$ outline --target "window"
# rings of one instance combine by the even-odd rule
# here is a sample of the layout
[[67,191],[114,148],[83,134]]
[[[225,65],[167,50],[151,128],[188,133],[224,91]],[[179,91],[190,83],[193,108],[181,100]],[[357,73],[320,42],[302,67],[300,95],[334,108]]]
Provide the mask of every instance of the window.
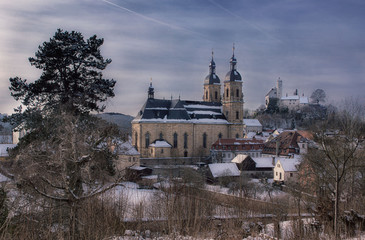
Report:
[[218,97],[218,93],[219,92],[215,91],[215,98],[217,101]]
[[222,137],[222,133],[219,133],[218,138],[221,139]]
[[278,172],[276,172],[276,176],[278,176]]
[[150,144],[150,134],[147,132],[145,135],[145,147],[148,148]]
[[177,148],[178,142],[178,135],[179,134],[175,133],[173,135],[173,147],[176,148]]
[[240,90],[236,89],[236,96],[238,99],[239,95],[239,91]]
[[282,173],[280,171],[280,175],[279,180],[283,179],[282,178]]
[[206,91],[206,99],[208,99],[208,91]]
[[205,132],[203,135],[203,148],[207,148],[207,135]]
[[162,148],[161,151],[162,154],[164,152]]
[[186,151],[184,151],[184,157],[188,157],[188,152]]
[[236,111],[236,119],[239,119],[239,111]]
[[237,138],[239,138],[239,134],[237,132],[236,137]]
[[290,177],[293,177],[293,173],[290,173]]
[[163,138],[163,133],[161,131],[159,135],[160,140],[164,139]]
[[229,89],[227,87],[226,92],[226,96],[228,99],[229,95]]
[[184,148],[187,149],[188,147],[188,134],[186,133],[184,133]]

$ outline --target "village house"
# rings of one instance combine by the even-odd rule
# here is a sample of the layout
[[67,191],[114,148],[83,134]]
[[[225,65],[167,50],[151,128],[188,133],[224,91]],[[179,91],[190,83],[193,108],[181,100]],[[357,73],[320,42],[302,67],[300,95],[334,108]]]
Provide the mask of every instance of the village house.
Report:
[[139,152],[135,149],[131,143],[131,141],[126,141],[124,142],[119,142],[118,144],[112,145],[112,150],[118,156],[116,160],[114,162],[115,167],[118,172],[121,172],[130,167],[135,166],[140,166],[140,156]]
[[239,139],[233,138],[231,139],[218,139],[211,147],[211,160],[213,163],[230,162],[235,157],[239,154],[243,154],[248,155],[252,157],[261,157],[262,151],[264,147],[264,140],[252,138],[252,139],[241,138]]
[[292,181],[296,181],[297,180],[298,172],[298,167],[301,161],[300,157],[297,156],[296,158],[287,158],[283,159],[283,158],[278,159],[275,165],[274,170],[274,182],[277,184],[281,184]]
[[229,182],[234,180],[240,177],[240,172],[236,164],[234,163],[215,163],[211,164],[208,164],[208,167],[207,180],[211,182],[225,181]]
[[291,130],[287,130],[289,131],[284,131],[277,136],[273,139],[265,143],[262,153],[263,156],[274,156],[291,157],[296,154],[302,154],[307,152],[309,140],[301,135],[299,131]]
[[259,121],[258,119],[243,119],[243,124],[245,135],[246,135],[251,132],[257,133],[261,133],[263,129],[262,125]]
[[242,173],[244,175],[248,176],[252,178],[273,178],[273,169],[275,165],[275,161],[276,161],[275,157],[266,157],[252,158],[252,157],[248,155],[238,154],[231,162],[236,164],[238,168]]

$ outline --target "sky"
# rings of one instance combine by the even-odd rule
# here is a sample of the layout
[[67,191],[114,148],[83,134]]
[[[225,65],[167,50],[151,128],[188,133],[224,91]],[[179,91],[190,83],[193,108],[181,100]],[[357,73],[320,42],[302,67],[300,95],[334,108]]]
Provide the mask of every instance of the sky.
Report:
[[253,110],[263,104],[265,95],[276,83],[279,76],[283,81],[283,93],[291,95],[297,88],[300,95],[310,96],[315,89],[322,88],[326,93],[328,103],[334,104],[347,98],[354,97],[365,103],[365,80],[365,0],[232,0],[228,1],[208,0],[21,0],[0,1],[0,113],[12,113],[14,108],[21,105],[10,96],[9,85],[9,78],[17,76],[32,82],[38,79],[42,72],[29,65],[28,57],[33,57],[39,45],[51,38],[58,28],[68,31],[80,31],[86,39],[95,34],[105,40],[100,52],[104,57],[112,59],[112,63],[103,72],[105,78],[112,78],[116,80],[115,97],[105,101],[106,112],[117,112],[135,116],[143,105],[147,97],[147,90],[151,80],[155,89],[155,98],[194,100],[202,100],[204,78],[208,75],[209,65],[213,50],[217,74],[223,83],[224,78],[229,69],[233,43],[237,60],[237,69],[243,77],[244,108]]

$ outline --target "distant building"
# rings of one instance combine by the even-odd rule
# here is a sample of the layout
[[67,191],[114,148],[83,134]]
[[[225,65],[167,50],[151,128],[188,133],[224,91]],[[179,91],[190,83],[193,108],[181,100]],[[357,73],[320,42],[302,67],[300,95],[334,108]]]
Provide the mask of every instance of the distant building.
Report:
[[230,179],[234,179],[240,177],[240,172],[235,163],[214,163],[208,165],[208,174],[207,179],[213,182],[221,180]]
[[257,158],[253,158],[248,155],[238,154],[232,161],[232,163],[236,163],[236,164],[239,169],[243,174],[253,178],[273,178],[273,169],[275,165],[275,157]]
[[297,89],[295,91],[293,95],[290,95],[286,94],[286,96],[282,96],[283,87],[283,83],[279,76],[277,82],[277,86],[271,89],[265,96],[265,104],[267,109],[270,105],[270,101],[277,101],[278,107],[281,108],[286,108],[289,110],[295,110],[305,106],[309,104],[309,98],[305,96],[304,95],[300,96]]
[[[144,163],[148,164],[154,162],[156,158],[164,158],[162,162],[172,165],[176,161],[183,163],[190,163],[210,155],[210,146],[219,138],[243,138],[243,108],[242,77],[236,68],[237,62],[233,51],[233,55],[230,61],[230,69],[225,77],[223,88],[221,90],[221,83],[220,79],[216,73],[216,66],[213,58],[213,54],[209,67],[209,75],[204,79],[203,94],[203,101],[197,101],[174,99],[175,100],[155,99],[154,94],[155,92],[151,82],[148,92],[148,97],[144,105],[132,122],[132,136],[133,144],[140,153]],[[162,141],[167,145],[171,145],[167,149],[156,146],[157,141]]]
[[120,142],[114,146],[112,148],[114,152],[118,157],[114,162],[116,170],[119,172],[125,171],[126,169],[132,166],[140,166],[140,153],[132,146],[131,141],[127,141],[123,142]]
[[280,158],[276,163],[274,169],[274,182],[279,183],[283,183],[297,180],[298,172],[298,167],[300,163],[301,160],[299,158],[291,159],[293,158],[284,159]]
[[243,119],[243,125],[245,134],[247,135],[247,133],[252,132],[258,133],[262,132],[262,125],[258,119]]
[[235,157],[240,154],[248,155],[252,157],[261,157],[262,151],[264,147],[264,140],[256,139],[238,139],[235,138],[231,139],[219,139],[212,145],[211,150],[211,154],[212,162],[220,163],[229,162]]
[[306,153],[306,152],[308,148],[308,144],[309,140],[301,135],[298,131],[283,131],[277,136],[273,139],[265,143],[262,153],[265,156],[280,156],[291,157],[295,155],[296,154],[301,154]]

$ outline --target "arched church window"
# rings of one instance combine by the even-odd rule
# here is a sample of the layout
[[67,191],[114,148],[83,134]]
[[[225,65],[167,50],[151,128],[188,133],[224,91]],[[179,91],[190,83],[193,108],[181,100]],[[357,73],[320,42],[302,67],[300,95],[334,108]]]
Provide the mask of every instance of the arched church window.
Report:
[[205,132],[203,135],[203,148],[207,148],[207,135]]
[[227,87],[226,92],[226,97],[229,97],[229,89]]
[[239,111],[236,111],[236,119],[239,119]]
[[186,151],[184,151],[184,157],[188,157],[188,152]]
[[135,143],[134,141],[135,144],[134,145],[137,150],[137,144],[138,146],[137,142],[138,144],[138,134],[139,133],[135,132]]
[[187,149],[188,147],[188,134],[186,133],[184,133],[184,148]]
[[159,137],[160,140],[163,140],[163,134],[164,133],[160,132]]
[[173,147],[176,148],[177,148],[178,142],[178,134],[175,132],[173,135]]
[[221,139],[222,137],[222,133],[219,133],[218,138]]
[[145,135],[145,147],[148,148],[150,144],[150,135],[148,131]]
[[219,99],[218,98],[218,93],[219,92],[215,91],[215,100]]
[[236,137],[237,138],[239,138],[239,134],[237,132]]
[[239,89],[236,89],[236,96],[238,99],[239,95]]

